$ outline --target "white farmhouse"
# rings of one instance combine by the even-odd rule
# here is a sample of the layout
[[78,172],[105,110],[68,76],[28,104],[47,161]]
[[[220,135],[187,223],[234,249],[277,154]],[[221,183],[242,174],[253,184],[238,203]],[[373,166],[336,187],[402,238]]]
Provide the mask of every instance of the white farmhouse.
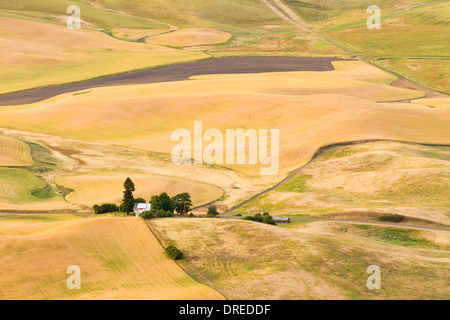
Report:
[[139,217],[143,212],[150,211],[151,209],[151,204],[143,203],[135,203],[133,209],[134,212],[136,217]]

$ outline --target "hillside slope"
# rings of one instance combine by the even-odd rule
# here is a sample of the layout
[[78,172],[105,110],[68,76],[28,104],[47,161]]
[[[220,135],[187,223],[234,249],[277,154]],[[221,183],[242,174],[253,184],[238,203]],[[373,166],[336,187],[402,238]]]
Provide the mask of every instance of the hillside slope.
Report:
[[[0,275],[0,299],[7,299],[222,299],[221,295],[213,290],[192,280],[176,263],[167,258],[161,246],[141,219],[131,218],[79,218],[43,215],[45,216],[1,216],[0,221],[0,264],[2,268]],[[68,290],[66,282],[70,275],[65,272],[70,265],[79,265],[81,272],[81,290]]]

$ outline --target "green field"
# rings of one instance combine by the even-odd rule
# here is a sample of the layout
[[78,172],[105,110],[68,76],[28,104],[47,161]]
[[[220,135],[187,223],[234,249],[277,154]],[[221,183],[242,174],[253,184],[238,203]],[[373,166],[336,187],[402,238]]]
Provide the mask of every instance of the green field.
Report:
[[378,5],[382,11],[382,16],[390,16],[408,9],[412,6],[429,2],[437,2],[432,0],[383,0],[375,2],[368,0],[324,0],[320,1],[310,0],[281,0],[286,4],[306,22],[311,24],[320,29],[341,28],[345,28],[353,25],[365,23],[368,16],[366,9],[372,5]]
[[6,168],[0,168],[0,202],[8,202],[14,204],[23,204],[37,202],[45,202],[59,200],[63,200],[60,196],[53,192],[52,188],[29,171],[24,169]]
[[450,8],[447,2],[437,1],[431,1],[429,4],[391,14],[382,9],[382,25],[380,30],[369,30],[364,19],[359,21],[330,28],[324,31],[324,34],[348,46],[355,52],[360,53],[377,64],[395,72],[423,86],[449,93],[448,70],[448,59],[450,51],[450,33],[448,32],[450,20]]
[[150,20],[145,17],[133,17],[89,5],[88,1],[49,0],[22,0],[18,1],[8,1],[0,3],[0,16],[18,17],[19,16],[27,19],[64,25],[67,17],[70,15],[65,12],[70,5],[76,5],[80,7],[82,20],[90,24],[88,27],[97,27],[102,29],[121,28],[165,29],[169,29],[166,24]]
[[448,32],[447,33],[450,14],[450,9],[446,3],[437,3],[414,9],[398,15],[389,18],[383,19],[381,29],[368,30],[364,20],[363,24],[327,32],[327,34],[348,44],[362,52],[369,57],[437,57],[448,56],[450,49],[450,36]]
[[424,86],[430,86],[442,92],[449,92],[450,84],[450,58],[434,59],[424,59],[420,58],[406,59],[399,58],[401,59],[383,59],[377,60],[378,64],[394,71]]
[[265,23],[277,23],[281,20],[274,14],[259,0],[169,0],[155,1],[151,0],[129,1],[99,0],[98,2],[110,8],[123,10],[142,17],[157,17],[157,19],[183,28],[203,25],[201,26],[220,28],[243,28],[250,25]]

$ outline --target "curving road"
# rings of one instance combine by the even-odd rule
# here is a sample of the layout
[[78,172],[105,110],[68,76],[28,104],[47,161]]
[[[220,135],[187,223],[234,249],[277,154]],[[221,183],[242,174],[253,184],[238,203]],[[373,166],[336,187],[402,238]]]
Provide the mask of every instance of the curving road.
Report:
[[[291,220],[298,221],[317,221],[334,222],[338,222],[356,224],[367,224],[379,226],[392,227],[397,227],[401,228],[414,229],[450,232],[450,229],[446,228],[435,227],[404,224],[399,223],[381,222],[365,220],[357,220],[335,219],[317,218],[295,217],[291,217]],[[243,219],[243,217],[229,216],[220,216],[220,218],[227,219]]]

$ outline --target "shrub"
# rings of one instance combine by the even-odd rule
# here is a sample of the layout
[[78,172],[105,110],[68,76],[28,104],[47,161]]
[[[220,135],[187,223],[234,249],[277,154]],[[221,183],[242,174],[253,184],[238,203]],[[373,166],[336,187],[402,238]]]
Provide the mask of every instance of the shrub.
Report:
[[264,215],[262,221],[262,223],[264,223],[272,225],[276,225],[275,221],[273,220],[272,216],[268,215]]
[[217,207],[215,205],[211,205],[213,206],[208,207],[207,216],[217,216],[219,214],[217,210]]
[[155,216],[152,211],[144,211],[146,212],[142,212],[139,217],[140,217],[146,220],[153,219],[155,218]]
[[158,218],[166,218],[173,217],[174,215],[174,213],[170,211],[167,211],[160,209],[156,210],[153,210],[151,211],[157,219]]
[[398,223],[404,220],[405,218],[404,216],[400,215],[383,215],[379,217],[378,220],[383,221],[393,222]]
[[161,209],[156,210],[152,209],[151,211],[146,211],[142,213],[141,213],[140,217],[146,220],[158,218],[167,218],[172,217],[175,215],[171,212],[169,211],[159,210]]
[[254,221],[258,222],[262,222],[263,221],[263,217],[260,213],[256,213],[258,214],[255,214],[254,219]]
[[118,206],[114,204],[106,203],[105,203],[101,205],[94,205],[93,207],[94,211],[96,214],[100,214],[112,212],[118,212],[119,210]]
[[178,249],[175,246],[171,245],[165,249],[165,251],[170,258],[174,260],[178,260],[182,258],[183,257],[183,253]]
[[274,221],[272,216],[268,213],[266,212],[262,215],[259,213],[255,214],[255,216],[248,216],[244,217],[244,220],[246,220],[258,222],[267,224],[276,225],[275,221]]

